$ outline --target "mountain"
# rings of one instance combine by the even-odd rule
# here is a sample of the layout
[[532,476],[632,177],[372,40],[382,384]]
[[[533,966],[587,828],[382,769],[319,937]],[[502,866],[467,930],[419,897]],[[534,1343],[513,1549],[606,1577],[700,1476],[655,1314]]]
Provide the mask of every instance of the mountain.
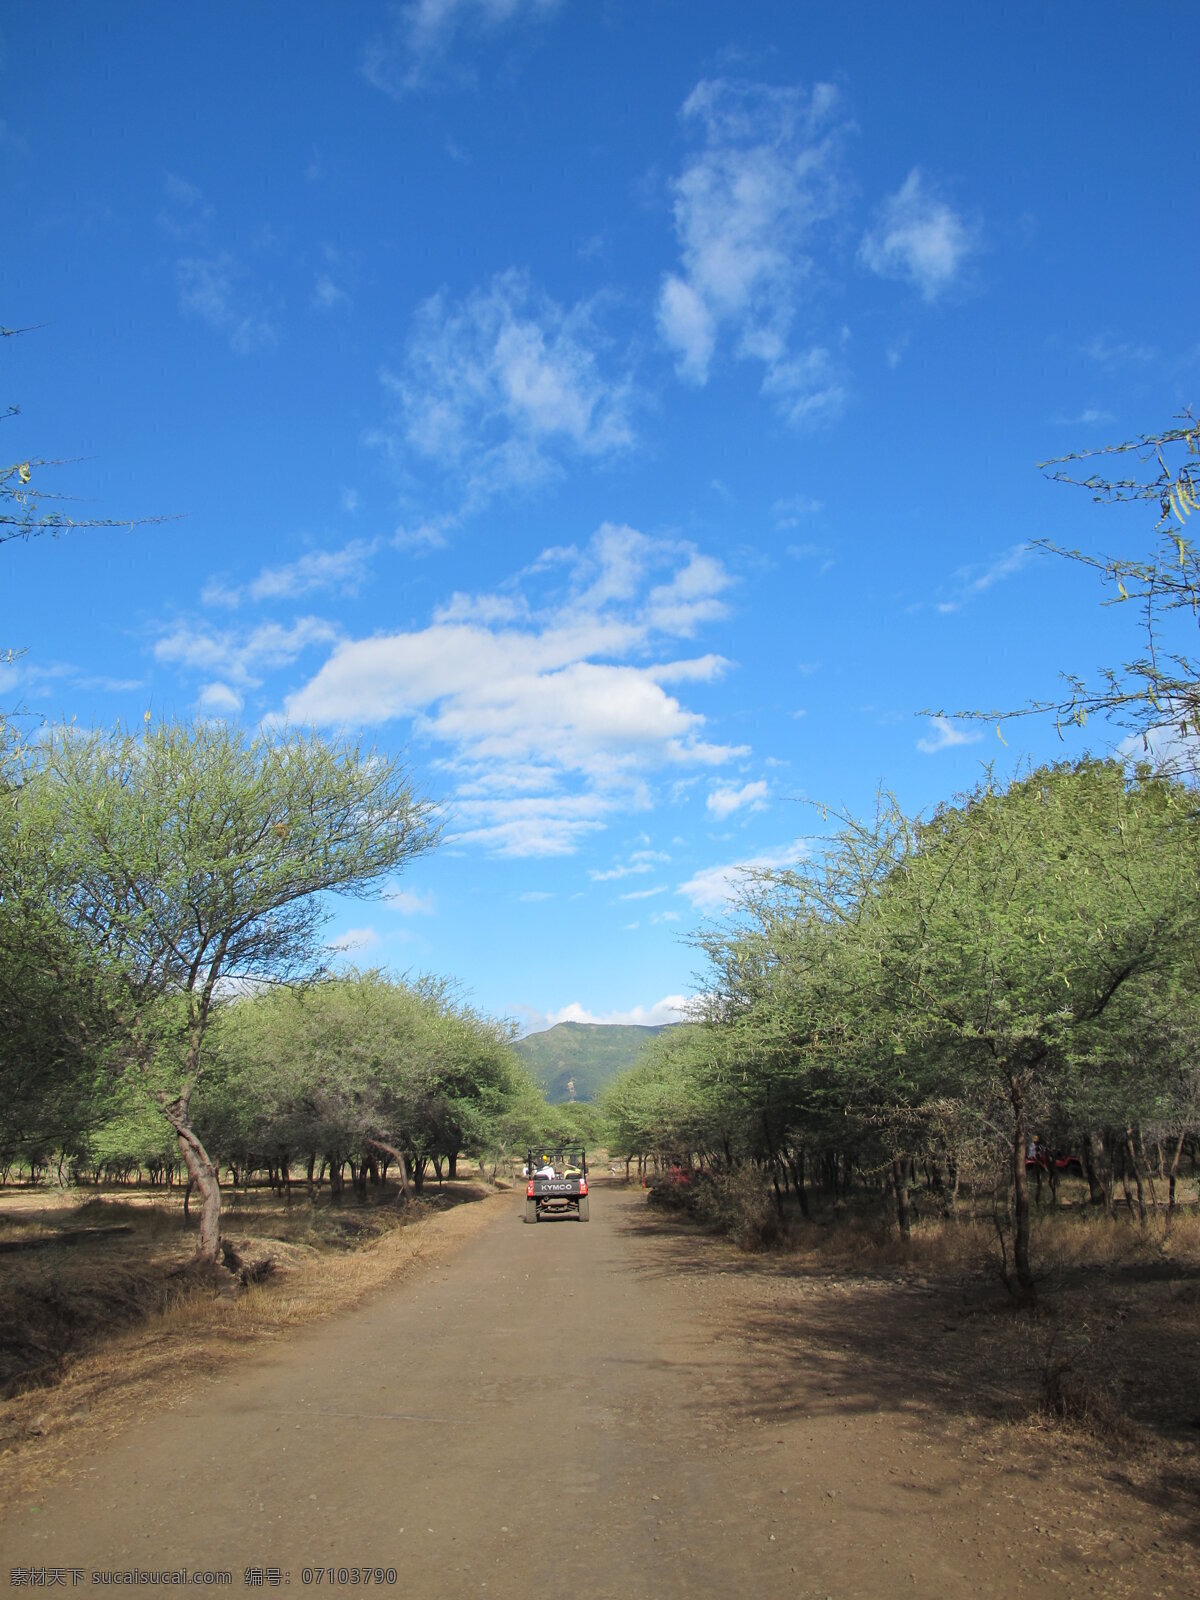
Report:
[[636,1064],[655,1038],[673,1024],[648,1026],[565,1022],[518,1040],[513,1048],[523,1057],[551,1103],[594,1100],[609,1081],[623,1071]]

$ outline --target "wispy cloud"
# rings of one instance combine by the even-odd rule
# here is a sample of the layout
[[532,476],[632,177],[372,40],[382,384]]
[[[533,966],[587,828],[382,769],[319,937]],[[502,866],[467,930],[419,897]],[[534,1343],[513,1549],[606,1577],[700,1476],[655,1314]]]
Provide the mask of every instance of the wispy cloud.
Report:
[[736,356],[760,361],[765,367],[764,388],[793,422],[836,414],[846,399],[833,356],[825,347],[794,348],[792,330],[805,281],[812,274],[811,243],[817,227],[837,213],[842,203],[839,152],[838,93],[830,84],[819,84],[811,91],[724,80],[703,80],[695,88],[681,110],[687,128],[697,131],[703,145],[688,161],[674,185],[674,221],[680,248],[679,267],[662,280],[657,309],[659,333],[675,355],[680,378],[702,386],[707,380],[724,334],[729,333]]
[[668,861],[670,856],[663,852],[645,848],[632,853],[626,861],[604,870],[590,870],[589,875],[592,880],[598,882],[619,880],[628,876],[646,874],[655,870],[658,864]]
[[754,812],[765,808],[769,788],[764,780],[747,783],[740,788],[726,785],[718,786],[707,796],[706,807],[718,820],[724,820],[738,810],[748,808]]
[[819,514],[823,509],[823,502],[811,496],[803,494],[797,494],[789,497],[777,499],[772,506],[772,515],[776,529],[783,531],[793,529]]
[[1155,359],[1159,353],[1154,346],[1139,341],[1118,338],[1106,332],[1094,336],[1083,348],[1083,353],[1096,364],[1108,370],[1131,366],[1143,366]]
[[645,900],[650,899],[667,892],[669,888],[665,885],[659,885],[650,888],[628,891],[619,895],[619,900],[623,902]]
[[1082,426],[1087,427],[1112,424],[1115,420],[1114,414],[1106,409],[1095,407],[1086,407],[1080,413],[1073,415],[1061,413],[1054,417],[1054,423],[1058,426]]
[[345,595],[356,595],[367,576],[371,560],[380,545],[378,540],[355,540],[338,549],[307,552],[293,561],[277,567],[263,568],[255,578],[243,586],[229,584],[221,579],[211,579],[201,591],[202,604],[235,609],[246,600],[258,602],[296,599],[322,590]]
[[319,272],[316,277],[311,299],[312,306],[318,310],[330,311],[344,306],[349,307],[351,303],[351,295],[336,283],[328,272]]
[[1025,542],[1014,546],[986,566],[963,566],[954,575],[953,591],[948,597],[937,602],[937,610],[946,615],[957,611],[972,599],[1020,571],[1034,555],[1033,547]]
[[860,260],[870,271],[885,277],[905,280],[917,288],[925,300],[932,302],[961,279],[965,265],[978,248],[978,228],[952,209],[917,168],[913,167],[899,190],[884,202],[860,246]]
[[168,172],[164,179],[164,203],[157,215],[158,225],[177,242],[202,236],[213,214],[213,208],[206,200],[199,187],[177,174]]
[[246,267],[231,251],[214,246],[214,209],[198,186],[177,174],[168,172],[164,179],[164,202],[157,215],[158,226],[179,246],[190,247],[175,263],[176,284],[181,311],[224,336],[235,354],[246,355],[272,346],[278,342],[278,330],[272,315],[249,286]]
[[262,673],[289,665],[308,649],[335,641],[339,632],[332,624],[316,617],[302,617],[287,625],[269,622],[246,629],[213,629],[181,622],[165,629],[153,647],[154,659],[203,674],[215,674],[240,690],[262,684]]
[[917,741],[916,748],[924,754],[935,754],[948,749],[978,742],[982,737],[980,730],[974,726],[953,721],[943,716],[936,716],[929,719],[931,732]]
[[328,941],[325,947],[332,951],[344,954],[348,952],[365,950],[379,943],[379,935],[373,927],[362,927],[348,930]]
[[695,908],[703,912],[714,912],[734,903],[754,873],[786,868],[794,865],[806,855],[807,847],[801,839],[738,862],[703,869],[678,887],[677,893],[687,897]]
[[270,316],[249,302],[244,289],[244,271],[230,253],[222,252],[215,256],[182,258],[175,264],[181,308],[227,338],[233,352],[242,356],[273,345],[278,341],[278,332]]
[[567,461],[603,460],[630,448],[634,441],[632,378],[619,362],[614,365],[592,301],[565,308],[535,289],[525,274],[508,271],[457,303],[438,293],[418,309],[402,367],[382,373],[385,386],[397,403],[396,434],[386,437],[389,447],[431,465],[452,484],[470,510],[499,493],[530,488],[561,474]]
[[344,594],[355,594],[366,577],[370,561],[377,547],[374,541],[355,540],[340,549],[308,552],[292,562],[276,568],[264,568],[246,588],[250,598],[257,601],[272,599],[293,599],[316,591],[331,590]]
[[432,891],[419,892],[390,887],[383,895],[384,902],[393,910],[404,915],[431,915],[434,910],[434,897]]
[[409,0],[406,4],[392,5],[390,28],[370,42],[362,57],[362,72],[371,85],[396,99],[444,81],[470,82],[469,68],[463,57],[474,51],[482,40],[500,33],[507,26],[532,23],[548,18],[558,7],[560,0]]

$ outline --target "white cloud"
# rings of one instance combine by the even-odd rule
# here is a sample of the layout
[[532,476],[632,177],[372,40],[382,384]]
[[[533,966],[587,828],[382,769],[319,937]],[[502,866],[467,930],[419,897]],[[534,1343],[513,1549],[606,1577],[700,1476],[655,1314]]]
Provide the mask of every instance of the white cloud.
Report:
[[1033,545],[1022,543],[1012,547],[985,567],[967,566],[958,569],[955,575],[955,590],[949,598],[937,602],[937,610],[945,615],[958,610],[971,599],[1018,572],[1025,566],[1034,553]]
[[247,303],[240,288],[243,271],[230,254],[224,252],[216,256],[184,258],[175,263],[181,308],[227,337],[231,350],[240,355],[274,345],[278,337],[277,330],[265,312]]
[[450,57],[453,48],[472,45],[479,37],[497,33],[504,26],[547,19],[557,8],[561,0],[409,0],[404,4],[392,7],[393,19],[389,32],[373,40],[364,52],[361,70],[369,83],[396,99],[429,86],[452,73]]
[[674,183],[674,222],[680,249],[679,268],[664,277],[656,310],[660,335],[675,355],[679,377],[698,386],[707,381],[723,330],[731,333],[735,355],[765,364],[764,391],[775,396],[788,419],[800,422],[838,411],[845,397],[829,353],[820,347],[798,352],[790,347],[792,328],[812,263],[808,253],[817,226],[838,213],[842,192],[838,171],[837,90],[819,83],[812,91],[722,80],[701,80],[683,106],[683,119],[704,141]]
[[1200,739],[1191,729],[1181,734],[1178,722],[1129,735],[1117,745],[1117,754],[1132,765],[1147,763],[1158,771],[1178,777],[1188,777],[1194,782],[1200,769]]
[[680,913],[673,911],[657,911],[652,913],[650,919],[652,924],[658,925],[659,924],[674,923],[680,921]]
[[264,623],[241,633],[232,630],[218,631],[181,623],[163,633],[154,646],[154,659],[204,673],[219,673],[241,687],[255,686],[262,682],[260,672],[288,665],[307,649],[336,640],[337,631],[331,624],[315,617],[303,617],[287,626],[275,623]]
[[197,702],[198,708],[202,713],[216,715],[234,715],[240,712],[244,703],[242,695],[223,682],[216,681],[204,685],[199,694]]
[[706,382],[716,343],[717,326],[716,319],[697,290],[689,283],[672,274],[664,280],[660,295],[658,311],[659,328],[666,343],[677,352],[677,369],[681,377],[701,385]]
[[340,549],[308,552],[291,562],[278,567],[262,569],[256,578],[242,588],[219,580],[211,580],[202,588],[201,599],[204,605],[235,609],[247,598],[256,601],[294,599],[320,590],[329,590],[346,595],[356,594],[367,575],[371,558],[378,549],[378,540],[355,540]]
[[646,847],[633,852],[626,862],[605,870],[590,870],[589,875],[593,881],[613,881],[632,875],[645,874],[655,870],[656,864],[670,860],[669,854]]
[[686,896],[697,909],[706,912],[716,911],[736,902],[740,892],[755,873],[787,868],[796,864],[806,854],[807,848],[803,840],[797,840],[790,844],[764,852],[742,861],[703,869],[678,887],[677,893]]
[[575,1000],[555,1011],[542,1012],[527,1006],[516,1007],[528,1021],[524,1032],[541,1031],[563,1022],[606,1025],[662,1026],[688,1020],[694,1002],[687,996],[673,993],[649,1005],[634,1005],[631,1009],[594,1013]]
[[823,508],[823,502],[808,495],[797,494],[789,497],[777,499],[772,506],[772,514],[776,529],[787,530],[800,526],[801,522],[819,514]]
[[632,529],[605,524],[586,549],[534,567],[558,589],[548,604],[536,609],[517,591],[478,596],[456,595],[425,628],[342,642],[308,684],[287,697],[283,714],[293,724],[327,726],[364,725],[409,718],[417,735],[449,750],[442,764],[459,782],[451,808],[453,836],[516,855],[567,853],[618,809],[637,810],[648,805],[647,777],[658,770],[715,768],[747,751],[707,739],[705,715],[688,707],[671,687],[711,682],[728,664],[720,656],[677,657],[670,646],[723,613],[724,567],[686,542],[650,539]]
[[292,562],[276,568],[264,568],[248,586],[247,591],[252,600],[296,598],[318,590],[335,590],[344,594],[355,594],[366,577],[370,559],[377,547],[375,541],[355,540],[340,549],[308,552]]
[[333,310],[340,306],[348,306],[352,303],[349,293],[335,283],[330,274],[322,272],[317,275],[312,296],[312,303],[315,308],[321,310]]
[[626,372],[607,370],[604,339],[595,320],[595,305],[586,301],[566,309],[534,289],[526,275],[513,271],[496,276],[488,287],[454,303],[439,293],[420,306],[400,371],[383,371],[384,384],[398,402],[399,443],[407,453],[428,461],[460,487],[467,509],[475,509],[497,493],[531,487],[560,474],[564,459],[605,459],[633,445],[633,383]]
[[967,261],[978,247],[977,230],[935,194],[918,168],[912,168],[899,191],[884,202],[860,246],[860,259],[870,271],[885,277],[903,279],[913,284],[927,301],[933,301],[958,280]]
[[168,172],[164,180],[166,203],[158,213],[157,222],[175,240],[194,239],[204,234],[214,211],[197,185],[176,174]]
[[326,948],[339,953],[364,950],[378,944],[379,936],[375,929],[371,927],[350,929],[327,942]]
[[456,829],[448,835],[447,843],[471,843],[500,855],[522,858],[572,855],[585,836],[602,828],[609,814],[627,809],[627,804],[590,792],[565,795],[554,794],[512,799],[497,798],[486,802],[456,800],[453,810]]
[[978,742],[983,734],[976,728],[952,721],[944,716],[936,716],[929,719],[931,732],[917,741],[916,748],[924,754],[935,754],[947,749]]
[[455,591],[450,601],[434,610],[434,621],[439,624],[458,623],[478,623],[488,626],[495,624],[517,622],[529,618],[529,606],[522,596],[489,594],[473,595]]
[[1114,414],[1106,409],[1094,407],[1087,407],[1077,415],[1058,415],[1053,420],[1057,426],[1088,426],[1111,425],[1115,420]]
[[518,898],[523,903],[540,903],[554,898],[553,892],[549,891],[528,891],[521,894]]
[[404,915],[431,915],[434,910],[434,897],[432,891],[422,893],[400,889],[388,889],[382,896],[384,902],[393,910]]
[[623,902],[650,899],[667,892],[667,885],[661,885],[650,888],[625,892],[619,895],[619,900]]
[[764,780],[746,783],[740,788],[725,785],[717,787],[708,796],[706,802],[707,809],[722,821],[737,810],[747,807],[755,811],[764,809],[769,788]]
[[1082,349],[1089,358],[1102,367],[1111,370],[1119,367],[1144,365],[1154,360],[1158,354],[1156,347],[1139,342],[1114,338],[1109,332],[1095,335]]

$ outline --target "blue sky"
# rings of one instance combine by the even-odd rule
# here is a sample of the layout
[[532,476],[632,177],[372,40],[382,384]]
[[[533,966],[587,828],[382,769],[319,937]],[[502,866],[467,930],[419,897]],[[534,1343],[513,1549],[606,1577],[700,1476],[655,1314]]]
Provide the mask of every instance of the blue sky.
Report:
[[346,960],[455,975],[479,1006],[535,1027],[560,1018],[669,1021],[695,984],[690,932],[723,909],[739,864],[794,861],[821,820],[808,801],[866,811],[880,782],[917,810],[972,785],[984,764],[1078,752],[1035,720],[991,730],[919,717],[922,708],[1011,707],[1137,651],[1134,631],[1081,569],[1028,550],[1036,537],[1102,550],[1148,548],[1147,527],[1041,478],[1037,460],[1157,429],[1200,396],[1194,74],[1187,73],[1199,32],[1194,7],[713,4],[698,0],[420,0],[393,6],[314,3],[171,7],[111,1],[8,8],[0,37],[0,159],[5,187],[0,322],[38,330],[3,344],[8,459],[63,458],[51,482],[90,516],[178,515],[178,521],[4,547],[4,638],[26,652],[5,674],[4,698],[50,720],[206,716],[312,725],[405,752],[418,787],[444,807],[445,842],[378,902],[339,907],[329,935]]

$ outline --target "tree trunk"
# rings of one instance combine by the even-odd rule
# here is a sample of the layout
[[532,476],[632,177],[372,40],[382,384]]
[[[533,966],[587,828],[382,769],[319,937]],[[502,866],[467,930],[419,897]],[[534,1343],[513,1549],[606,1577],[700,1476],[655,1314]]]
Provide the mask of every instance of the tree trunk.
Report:
[[[1141,1158],[1140,1165],[1145,1167],[1146,1177],[1146,1183],[1149,1193],[1151,1206],[1157,1213],[1158,1203],[1152,1168],[1146,1150],[1144,1136],[1139,1127],[1138,1132],[1138,1144]],[[1161,1144],[1158,1148],[1159,1170],[1159,1176],[1162,1177],[1162,1161]]]
[[1017,1283],[1015,1296],[1021,1303],[1032,1305],[1036,1299],[1036,1291],[1029,1260],[1030,1228],[1030,1208],[1026,1167],[1027,1126],[1022,1082],[1013,1075],[1010,1079],[1010,1098],[1013,1114],[1012,1144],[1011,1148],[1014,1233],[1014,1266]]
[[457,1171],[458,1155],[455,1151],[447,1157],[447,1175],[448,1179],[453,1180],[457,1178]]
[[909,1195],[909,1188],[911,1161],[909,1157],[893,1156],[891,1164],[892,1182],[896,1199],[897,1217],[901,1239],[906,1242],[911,1241],[911,1209]]
[[1186,1131],[1181,1133],[1176,1145],[1174,1156],[1168,1173],[1169,1193],[1168,1214],[1174,1213],[1176,1207],[1176,1186],[1179,1166],[1186,1135]]
[[200,1234],[196,1252],[197,1258],[215,1265],[220,1261],[220,1187],[216,1169],[200,1140],[187,1124],[186,1109],[180,1111],[177,1105],[167,1109],[167,1115],[175,1131],[181,1154],[188,1173],[189,1183],[199,1192],[201,1199]]
[[407,1165],[404,1157],[398,1149],[378,1139],[371,1139],[366,1142],[372,1147],[382,1152],[396,1161],[402,1191],[406,1200],[411,1200],[414,1196],[408,1173]]
[[794,1156],[789,1158],[791,1167],[793,1182],[802,1216],[807,1220],[810,1215],[809,1199],[806,1186],[805,1171],[805,1156],[803,1148],[796,1151]]
[[1090,1200],[1093,1205],[1102,1205],[1109,1217],[1113,1217],[1112,1184],[1111,1168],[1106,1164],[1103,1137],[1089,1128],[1083,1139],[1085,1173],[1089,1187]]
[[772,1158],[770,1165],[775,1204],[778,1217],[783,1218],[785,1206],[784,1201],[784,1195],[779,1183],[779,1163]]
[[955,1154],[950,1154],[948,1159],[949,1194],[948,1203],[948,1215],[955,1215],[960,1186],[960,1169]]
[[1127,1127],[1126,1132],[1125,1151],[1128,1165],[1132,1170],[1136,1186],[1138,1215],[1140,1224],[1144,1226],[1147,1219],[1143,1180],[1136,1154],[1132,1127]]

